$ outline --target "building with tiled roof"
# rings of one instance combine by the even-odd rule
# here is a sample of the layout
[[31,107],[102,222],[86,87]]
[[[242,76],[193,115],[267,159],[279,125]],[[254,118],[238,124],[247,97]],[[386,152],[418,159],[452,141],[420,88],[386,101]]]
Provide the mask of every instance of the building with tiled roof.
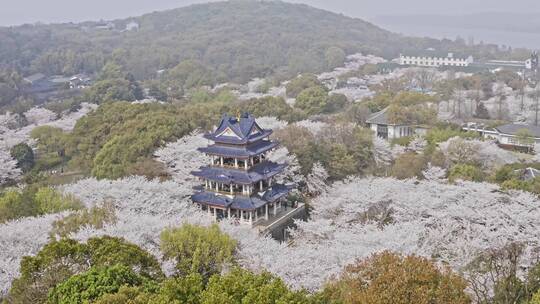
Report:
[[211,163],[191,173],[205,183],[201,186],[196,188],[197,192],[192,197],[193,202],[197,204],[205,211],[216,219],[227,218],[235,218],[240,222],[252,225],[261,220],[267,221],[281,210],[291,187],[276,182],[276,176],[285,170],[287,164],[278,164],[267,159],[267,154],[278,146],[278,143],[269,139],[273,130],[265,130],[259,126],[252,115],[246,113],[237,117],[223,115],[216,131],[203,135],[214,143],[198,150],[211,157]]

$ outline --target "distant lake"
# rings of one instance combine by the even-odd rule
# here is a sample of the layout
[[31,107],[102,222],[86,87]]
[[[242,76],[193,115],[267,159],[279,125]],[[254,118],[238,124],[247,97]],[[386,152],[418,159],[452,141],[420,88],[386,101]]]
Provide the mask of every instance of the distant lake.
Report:
[[453,40],[458,36],[462,37],[466,42],[470,36],[474,38],[475,43],[482,41],[485,43],[492,43],[502,45],[512,46],[513,48],[522,47],[533,49],[540,49],[540,33],[529,33],[482,29],[470,29],[424,25],[426,26],[403,24],[393,24],[385,22],[375,21],[374,23],[383,28],[395,32],[410,36],[428,37],[435,38],[447,38]]

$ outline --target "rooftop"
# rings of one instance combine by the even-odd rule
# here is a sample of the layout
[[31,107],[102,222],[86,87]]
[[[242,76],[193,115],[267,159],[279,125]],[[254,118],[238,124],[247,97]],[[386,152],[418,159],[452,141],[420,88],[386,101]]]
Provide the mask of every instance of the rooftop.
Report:
[[388,118],[386,113],[388,109],[388,107],[381,111],[371,114],[366,121],[366,123],[370,124],[385,125],[389,125]]
[[532,136],[536,138],[540,138],[540,127],[538,126],[529,125],[513,124],[507,124],[505,125],[499,126],[495,128],[498,132],[505,134],[514,135],[518,135],[521,129],[522,130],[527,130]]
[[403,56],[424,57],[444,58],[448,58],[450,54],[451,56],[452,54],[452,58],[463,59],[467,59],[470,55],[463,53],[459,52],[445,51],[441,51],[433,49],[430,48],[422,51],[418,51],[410,52],[406,51],[402,53]]
[[219,143],[232,144],[246,144],[255,142],[271,135],[273,131],[262,129],[256,122],[254,117],[250,113],[245,113],[237,117],[226,115],[228,114],[223,115],[220,123],[216,130],[212,133],[205,135],[205,138]]
[[202,191],[192,195],[192,199],[194,202],[212,205],[212,206],[216,206],[241,210],[254,210],[265,205],[276,201],[289,193],[290,189],[287,185],[275,184],[270,188],[263,192],[250,196],[241,196],[243,195],[229,196],[207,191]]
[[273,141],[261,140],[261,141],[245,146],[239,146],[237,145],[233,146],[219,145],[219,144],[201,148],[198,149],[200,152],[212,155],[235,158],[243,159],[244,158],[246,159],[250,157],[259,155],[272,149],[279,145],[278,143]]

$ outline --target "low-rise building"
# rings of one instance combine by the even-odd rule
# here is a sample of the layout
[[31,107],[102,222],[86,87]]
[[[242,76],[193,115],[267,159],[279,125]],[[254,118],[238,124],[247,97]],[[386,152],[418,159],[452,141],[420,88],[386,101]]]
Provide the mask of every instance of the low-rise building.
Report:
[[398,61],[398,65],[407,65],[427,67],[455,66],[458,67],[466,67],[472,64],[475,61],[471,55],[467,55],[454,53],[444,53],[438,52],[432,49],[430,49],[423,52],[407,54],[400,54]]
[[486,127],[481,124],[469,123],[461,128],[466,131],[478,132],[484,138],[496,140],[501,147],[506,148],[511,148],[520,150],[524,149],[528,151],[533,148],[535,144],[540,143],[540,127],[538,126],[519,124],[507,124],[491,128]]
[[394,139],[411,136],[422,133],[425,128],[413,125],[391,123],[388,118],[387,112],[389,108],[385,108],[385,109],[379,112],[374,113],[367,118],[366,123],[369,127],[378,137],[391,140]]

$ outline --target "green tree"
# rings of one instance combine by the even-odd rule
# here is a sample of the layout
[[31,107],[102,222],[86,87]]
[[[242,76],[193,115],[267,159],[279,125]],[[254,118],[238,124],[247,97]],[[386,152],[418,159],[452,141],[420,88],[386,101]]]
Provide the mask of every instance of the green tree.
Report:
[[415,177],[422,178],[422,171],[426,168],[426,163],[425,158],[421,155],[417,154],[413,152],[409,152],[401,154],[397,157],[392,168],[391,175],[399,179],[404,179],[411,178]]
[[327,69],[331,70],[344,64],[346,57],[346,53],[341,48],[333,46],[333,47],[328,48],[325,53],[325,57],[326,65]]
[[291,80],[286,86],[286,93],[287,97],[292,98],[296,98],[300,93],[306,89],[314,87],[322,87],[322,84],[317,78],[314,74],[303,74]]
[[121,287],[126,286],[131,287],[138,286],[142,286],[146,289],[151,291],[157,289],[157,283],[136,273],[128,267],[123,265],[115,265],[108,267],[93,267],[81,274],[75,275],[51,289],[48,294],[47,303],[54,304],[66,304],[87,303],[92,302],[104,295],[117,292]]
[[24,143],[20,143],[11,148],[10,153],[11,155],[17,162],[18,167],[24,172],[27,172],[31,170],[35,163],[33,150],[28,144]]
[[306,294],[302,292],[294,292],[289,290],[282,280],[266,272],[259,274],[255,274],[238,268],[223,276],[218,275],[212,276],[209,281],[206,290],[202,292],[201,299],[201,304],[219,304],[223,303],[254,304],[295,303],[297,304],[308,303],[308,298]]
[[436,264],[426,258],[414,256],[403,256],[388,252],[382,252],[348,266],[339,279],[327,285],[322,294],[323,303],[338,304],[353,304],[362,303],[383,304],[388,303],[403,304],[416,303],[420,304],[437,303],[471,303],[470,299],[465,290],[467,286],[464,279],[455,274],[448,268],[439,269]]
[[311,87],[304,90],[297,96],[295,106],[302,110],[310,115],[322,113],[328,105],[329,101],[329,97],[327,91],[322,87],[318,86],[316,87]]
[[40,211],[38,207],[34,202],[33,198],[33,194],[28,191],[7,190],[0,195],[0,223],[10,220],[20,218],[26,216],[31,216],[39,214]]
[[335,94],[330,94],[329,97],[328,101],[323,111],[325,113],[333,113],[340,112],[344,110],[348,102],[347,98],[345,95],[341,94],[337,94],[333,93]]
[[346,146],[339,144],[332,146],[329,151],[329,158],[327,162],[328,172],[331,177],[337,179],[342,179],[350,175],[357,173],[356,161],[353,155],[348,152]]
[[173,259],[176,263],[176,270],[178,275],[183,276],[192,273],[198,273],[207,279],[213,274],[220,273],[225,266],[235,263],[235,255],[237,246],[237,242],[229,236],[221,231],[216,224],[209,227],[205,227],[187,224],[184,224],[183,227],[166,229],[161,234],[161,249],[166,259]]
[[34,199],[35,203],[38,207],[41,213],[54,213],[66,210],[76,210],[84,208],[83,204],[72,196],[65,196],[53,189],[48,187],[43,187],[38,190],[35,195]]
[[469,164],[456,164],[450,169],[448,179],[453,182],[459,179],[462,180],[480,182],[484,180],[484,174],[482,170],[476,166]]
[[104,236],[99,238],[90,238],[86,244],[69,239],[63,239],[59,241],[53,240],[47,244],[34,256],[23,257],[20,269],[20,276],[13,282],[7,298],[8,303],[45,303],[48,291],[72,276],[86,271],[91,267],[107,267],[119,264],[128,267],[137,274],[152,280],[160,280],[164,277],[159,264],[152,255],[133,244],[128,243],[122,239]]

